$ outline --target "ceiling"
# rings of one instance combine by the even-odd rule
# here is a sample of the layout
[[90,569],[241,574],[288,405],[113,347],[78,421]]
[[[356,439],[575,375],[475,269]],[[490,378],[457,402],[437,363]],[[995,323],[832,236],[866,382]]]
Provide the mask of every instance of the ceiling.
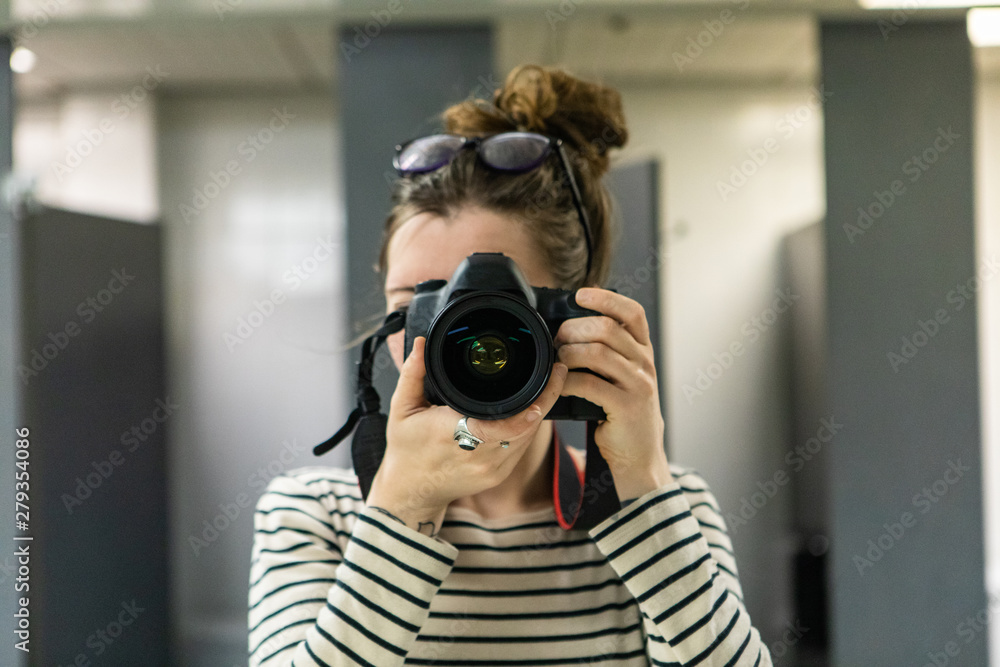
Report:
[[[818,80],[817,13],[807,0],[754,0],[754,6],[734,0],[694,7],[654,5],[649,2],[602,3],[588,0],[562,0],[561,4],[528,0],[500,0],[496,2],[464,3],[464,11],[433,11],[449,3],[434,2],[391,18],[398,24],[428,22],[489,21],[496,26],[497,70],[504,71],[521,62],[560,63],[585,76],[597,76],[615,84],[726,85],[799,84]],[[352,12],[314,11],[248,12],[251,0],[213,0],[216,7],[229,7],[220,14],[194,11],[132,16],[108,15],[54,16],[43,23],[31,18],[15,27],[15,42],[33,50],[39,58],[33,71],[16,76],[17,94],[24,101],[54,97],[68,90],[125,90],[140,83],[150,67],[165,74],[161,89],[177,93],[255,89],[328,89],[336,85],[336,63],[343,38],[338,26],[374,23],[375,11],[385,17],[391,0],[352,6]],[[975,50],[982,76],[1000,77],[1000,48]],[[124,0],[104,6],[136,7],[143,0]],[[718,34],[708,40],[706,20]],[[699,51],[694,44],[699,37],[707,45]],[[723,10],[728,12],[729,23],[720,24]],[[357,10],[370,5],[381,9]]]
[[207,89],[329,86],[334,79],[334,64],[332,23],[271,20],[228,24],[209,22],[173,23],[150,25],[128,23],[80,26],[58,25],[42,31],[24,44],[38,55],[37,64],[31,72],[16,76],[17,92],[20,98],[29,99],[54,95],[73,89],[118,89],[140,83],[150,67],[164,74],[163,89]]

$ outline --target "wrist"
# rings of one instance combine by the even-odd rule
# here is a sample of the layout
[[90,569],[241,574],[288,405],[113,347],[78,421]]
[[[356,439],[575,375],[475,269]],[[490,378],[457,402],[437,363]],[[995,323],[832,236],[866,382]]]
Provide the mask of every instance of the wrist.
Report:
[[620,502],[632,501],[655,490],[662,488],[674,480],[665,457],[648,465],[613,468],[611,470],[617,493]]
[[366,502],[367,506],[385,516],[403,525],[429,536],[434,537],[440,529],[445,511],[447,506],[441,506],[422,504],[417,506],[412,503],[401,500],[387,494],[383,494],[373,485]]
[[441,508],[437,510],[414,510],[405,506],[374,502],[370,498],[365,504],[370,508],[404,525],[416,529],[419,525],[432,522],[439,528],[446,508]]
[[447,507],[448,503],[436,497],[431,497],[426,493],[418,492],[414,489],[409,488],[388,476],[384,461],[383,466],[379,469],[373,479],[369,493],[366,499],[366,505],[379,507],[389,512],[409,525],[416,525],[416,522],[430,520],[442,514]]
[[393,511],[374,504],[368,504],[369,508],[390,519],[431,538],[435,538],[442,527],[445,510],[432,514],[422,512],[410,513],[399,510]]

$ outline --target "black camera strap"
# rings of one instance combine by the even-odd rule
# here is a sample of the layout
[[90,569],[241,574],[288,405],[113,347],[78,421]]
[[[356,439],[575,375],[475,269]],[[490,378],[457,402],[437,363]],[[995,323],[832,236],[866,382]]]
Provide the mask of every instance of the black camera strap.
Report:
[[[405,325],[405,310],[400,309],[389,314],[381,327],[364,341],[358,366],[356,398],[356,406],[343,426],[330,438],[314,447],[313,452],[316,456],[325,455],[354,431],[352,443],[352,461],[363,499],[368,497],[372,482],[384,456],[386,445],[387,416],[380,411],[380,398],[372,383],[374,360],[379,348],[389,336],[403,329]],[[555,465],[553,499],[558,522],[563,529],[589,530],[620,509],[620,504],[610,471],[594,440],[595,421],[587,421],[587,445],[585,471],[579,471],[566,445],[562,444],[554,430]]]
[[330,438],[313,448],[314,455],[321,456],[343,441],[351,432],[356,431],[352,443],[352,460],[363,498],[367,498],[374,477],[384,456],[386,441],[387,416],[380,411],[380,398],[373,384],[373,369],[376,353],[387,337],[403,329],[405,322],[405,310],[400,309],[389,314],[381,327],[364,341],[358,366],[356,397],[356,406],[343,426]]

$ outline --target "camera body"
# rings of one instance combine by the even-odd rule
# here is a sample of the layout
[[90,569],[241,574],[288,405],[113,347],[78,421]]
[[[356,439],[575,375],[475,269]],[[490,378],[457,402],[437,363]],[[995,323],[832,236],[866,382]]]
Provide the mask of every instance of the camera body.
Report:
[[[430,280],[418,284],[406,314],[404,356],[408,357],[416,337],[425,335],[425,395],[430,403],[449,406],[464,415],[482,419],[502,419],[518,413],[530,406],[543,391],[557,359],[553,339],[561,324],[567,319],[601,314],[576,305],[573,291],[530,286],[513,260],[501,253],[474,253],[462,262],[449,280]],[[606,415],[599,406],[578,397],[561,396],[545,418],[573,420],[603,420]]]

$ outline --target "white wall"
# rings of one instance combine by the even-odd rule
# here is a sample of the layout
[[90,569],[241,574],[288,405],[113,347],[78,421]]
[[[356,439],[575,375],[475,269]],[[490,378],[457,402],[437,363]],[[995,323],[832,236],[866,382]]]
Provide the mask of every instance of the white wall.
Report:
[[[286,469],[318,463],[310,449],[333,433],[346,415],[347,375],[341,352],[343,292],[342,199],[336,114],[329,94],[169,98],[162,99],[158,132],[161,173],[162,218],[166,224],[170,390],[182,407],[170,432],[173,603],[183,645],[204,657],[187,664],[225,664],[246,652],[246,596],[252,536],[252,507],[267,480]],[[240,317],[252,325],[244,342],[237,330]],[[225,513],[236,514],[240,516],[227,528]],[[216,534],[204,522],[223,527]]]
[[[662,313],[668,352],[666,382],[671,460],[699,469],[714,490],[725,513],[738,511],[742,499],[759,490],[757,484],[788,468],[783,458],[791,443],[791,408],[788,398],[786,317],[779,318],[756,338],[745,335],[744,324],[770,307],[776,291],[787,287],[779,272],[779,245],[784,234],[822,219],[825,211],[822,154],[822,116],[810,103],[814,92],[804,86],[789,88],[625,88],[623,92],[631,144],[624,156],[655,154],[664,166],[661,194],[662,235],[669,249],[661,292],[667,298]],[[791,494],[786,486],[744,526],[731,526],[745,596],[755,625],[776,637],[785,622],[792,620],[789,524]],[[766,142],[772,151],[764,162],[735,193],[720,194],[718,185]],[[746,350],[701,395],[683,391],[685,385],[698,389],[697,378],[736,341]],[[796,128],[785,115],[800,113]]]
[[154,81],[148,90],[140,85],[109,91],[84,92],[21,105],[15,126],[14,147],[15,172],[21,179],[34,181],[38,199],[54,206],[141,222],[153,222],[159,210],[156,165]]
[[[978,291],[983,442],[984,474],[984,509],[987,593],[1000,598],[1000,276],[995,275]],[[1000,192],[996,186],[1000,181],[1000,80],[991,79],[979,82],[976,109],[976,174],[978,253],[980,267],[989,258],[1000,257]],[[1000,619],[996,613],[1000,608],[990,605],[990,664],[1000,666]]]

